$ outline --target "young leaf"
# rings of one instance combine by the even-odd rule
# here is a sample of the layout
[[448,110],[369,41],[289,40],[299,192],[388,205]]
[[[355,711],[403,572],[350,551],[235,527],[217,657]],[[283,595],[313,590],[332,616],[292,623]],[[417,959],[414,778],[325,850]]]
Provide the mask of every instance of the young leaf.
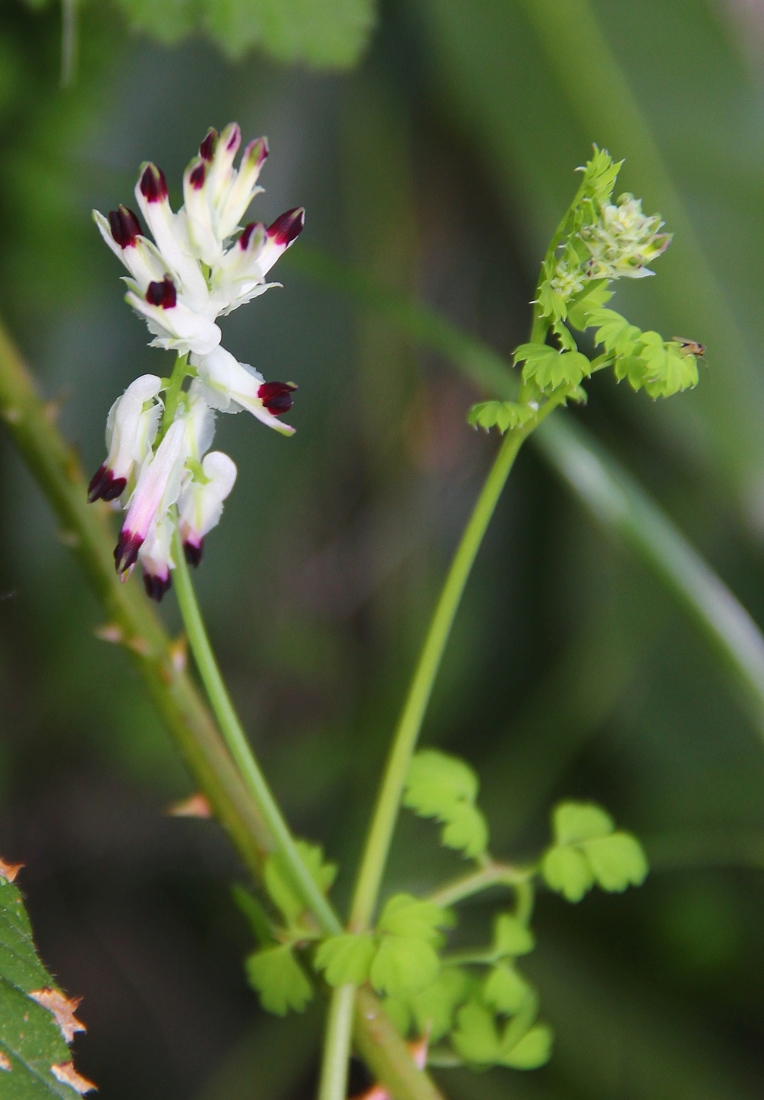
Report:
[[326,982],[334,987],[348,983],[360,985],[365,982],[369,974],[370,965],[375,953],[375,944],[371,935],[344,933],[325,940],[318,948],[315,958],[315,965],[317,969],[325,971]]
[[425,750],[414,755],[409,770],[403,804],[421,816],[434,817],[445,824],[440,838],[444,845],[464,852],[468,857],[475,858],[485,850],[488,840],[488,827],[482,812],[473,804],[479,790],[477,776],[463,761],[434,750]]
[[418,938],[434,944],[439,944],[442,939],[437,929],[452,926],[454,921],[451,913],[432,902],[418,899],[412,895],[403,893],[392,896],[386,903],[378,921],[378,931],[400,936]]
[[472,986],[470,978],[461,968],[448,966],[444,968],[433,983],[410,998],[411,1009],[419,1034],[429,1033],[431,1042],[436,1042],[450,1031],[456,1009],[468,996]]
[[558,805],[553,812],[553,829],[556,843],[566,845],[607,835],[613,832],[615,825],[609,814],[595,804],[572,802],[565,802]]
[[440,969],[440,962],[434,949],[429,942],[420,938],[396,935],[383,935],[378,949],[370,967],[370,981],[376,990],[396,996],[409,993],[415,993],[424,989],[434,981]]
[[533,380],[543,390],[553,390],[562,385],[579,386],[583,378],[591,374],[591,364],[587,357],[578,351],[555,352],[552,348],[552,357],[536,358],[528,361],[523,369],[523,379],[527,382]]
[[[293,925],[304,912],[305,905],[297,888],[292,881],[288,867],[280,852],[275,852],[267,859],[264,872],[265,887],[272,901],[281,911],[288,925]],[[337,872],[336,865],[323,862],[323,853],[321,847],[304,841],[297,841],[297,848],[312,877],[321,890],[326,893],[332,884]]]
[[580,901],[594,883],[594,877],[588,862],[582,853],[573,847],[556,846],[549,849],[545,855],[542,864],[542,874],[547,884],[551,889],[563,894],[567,900],[574,903]]
[[483,1000],[503,1014],[510,1015],[517,1013],[533,994],[531,986],[516,970],[505,964],[499,964],[492,970],[485,983],[482,992]]
[[265,911],[259,900],[249,890],[237,884],[232,887],[232,894],[236,905],[249,922],[254,936],[260,946],[264,946],[274,941],[273,928]]
[[480,403],[475,405],[470,409],[467,419],[469,424],[474,427],[481,427],[488,430],[496,426],[502,434],[528,422],[536,415],[537,410],[529,405],[505,401],[494,400]]
[[497,917],[494,926],[494,940],[493,949],[496,957],[509,956],[514,957],[522,955],[532,951],[535,945],[534,936],[530,929],[514,916],[506,913]]
[[586,841],[581,846],[595,878],[602,889],[611,892],[621,892],[631,885],[641,885],[648,872],[648,863],[643,850],[637,839],[629,833],[615,832],[608,836]]
[[277,1015],[284,1016],[291,1009],[300,1013],[313,996],[313,990],[302,968],[295,958],[289,945],[281,945],[253,953],[245,961],[246,973],[250,984],[259,994],[263,1008]]
[[553,1036],[550,1028],[542,1023],[530,1028],[511,1049],[501,1052],[500,1060],[501,1064],[512,1068],[528,1070],[538,1068],[546,1063],[550,1059]]
[[457,1011],[457,1027],[452,1034],[451,1039],[454,1047],[464,1060],[479,1065],[491,1065],[497,1063],[501,1054],[499,1040],[493,1015],[487,1008],[475,1000],[471,1000]]
[[76,1092],[82,1094],[95,1089],[95,1085],[79,1075],[74,1068],[68,1044],[76,1032],[86,1030],[74,1014],[79,1001],[66,998],[37,956],[29,920],[19,891],[7,875],[16,869],[0,862],[0,1066],[0,1095],[13,1096],[13,1100],[72,1100]]

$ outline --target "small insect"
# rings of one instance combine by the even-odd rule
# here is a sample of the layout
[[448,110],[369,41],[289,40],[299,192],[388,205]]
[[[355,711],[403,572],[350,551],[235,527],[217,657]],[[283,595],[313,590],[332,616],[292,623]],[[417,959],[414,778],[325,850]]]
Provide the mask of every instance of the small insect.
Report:
[[690,355],[696,358],[704,358],[706,351],[706,346],[701,343],[683,338],[683,337],[674,336],[672,340],[680,345],[680,352],[685,355]]

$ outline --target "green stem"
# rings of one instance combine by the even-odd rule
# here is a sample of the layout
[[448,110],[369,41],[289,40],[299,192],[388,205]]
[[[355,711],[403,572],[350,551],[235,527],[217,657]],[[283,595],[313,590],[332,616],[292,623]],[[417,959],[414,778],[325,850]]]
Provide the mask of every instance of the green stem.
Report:
[[176,592],[185,628],[198,670],[227,746],[253,799],[289,868],[293,880],[322,929],[333,935],[343,930],[332,908],[304,864],[288,826],[269,788],[266,780],[253,754],[225,686],[206,632],[194,591],[180,536],[176,529],[173,548]]
[[448,907],[491,887],[502,885],[517,889],[528,882],[536,873],[536,867],[522,868],[500,863],[492,863],[471,874],[455,880],[429,895],[427,900],[443,907]]
[[182,390],[183,383],[188,375],[188,355],[179,356],[176,358],[169,385],[165,390],[164,405],[160,434],[160,441],[174,420]]
[[349,984],[333,989],[327,1021],[318,1100],[346,1100],[347,1090],[348,1064],[350,1053],[356,986]]
[[479,548],[517,454],[525,438],[567,395],[569,390],[565,388],[550,398],[533,419],[522,427],[507,434],[482,489],[455,554],[428,631],[395,734],[386,770],[380,790],[362,861],[352,905],[349,926],[354,931],[364,931],[369,927],[376,903],[409,766],[442,657],[465,586]]

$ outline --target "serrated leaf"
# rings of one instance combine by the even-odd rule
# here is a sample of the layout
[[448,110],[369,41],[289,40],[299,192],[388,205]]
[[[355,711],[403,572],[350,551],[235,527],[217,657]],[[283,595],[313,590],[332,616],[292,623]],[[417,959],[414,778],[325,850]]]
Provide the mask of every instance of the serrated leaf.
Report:
[[540,343],[526,343],[518,346],[514,352],[513,361],[515,365],[525,361],[527,365],[542,363],[548,359],[559,354],[554,348],[548,345]]
[[419,1034],[429,1033],[430,1041],[436,1042],[450,1031],[456,1009],[468,996],[473,984],[466,973],[457,967],[444,967],[439,975],[433,983],[410,998],[411,1009]]
[[204,30],[230,58],[238,59],[255,46],[281,61],[303,61],[318,68],[349,68],[358,61],[366,45],[375,20],[375,0],[117,0],[132,29],[143,31],[165,43],[174,43],[194,32]]
[[[306,909],[298,889],[292,880],[288,865],[279,851],[269,856],[266,862],[264,872],[264,884],[271,899],[281,911],[288,925],[293,925]],[[324,862],[322,848],[300,840],[296,842],[298,850],[313,879],[325,894],[332,884],[337,872],[336,865]]]
[[505,964],[498,964],[491,972],[485,982],[482,993],[483,1000],[501,1013],[509,1015],[517,1013],[533,994],[532,986],[513,968]]
[[464,803],[453,808],[449,820],[441,832],[442,843],[447,847],[457,850],[462,850],[467,857],[475,858],[483,852],[487,846],[489,834],[488,825],[482,812],[475,806],[468,803]]
[[613,832],[615,825],[610,815],[600,807],[591,803],[565,802],[558,805],[553,812],[553,827],[556,844],[570,844],[607,835]]
[[639,885],[644,881],[649,869],[647,860],[643,850],[637,839],[633,835],[623,832],[615,832],[608,836],[584,842],[581,846],[595,879],[602,889],[611,892],[621,892],[631,885]]
[[422,939],[432,943],[439,943],[441,938],[438,929],[452,926],[454,919],[451,912],[433,903],[405,893],[400,893],[390,898],[384,906],[377,925],[379,931],[396,935]]
[[428,750],[417,752],[410,763],[403,802],[406,806],[425,816],[447,815],[455,802],[464,801],[472,802],[476,798],[479,786],[477,777],[472,769],[462,760],[435,750]]
[[613,293],[607,289],[607,283],[604,279],[596,283],[582,295],[569,304],[568,313],[568,320],[573,327],[579,331],[583,331],[594,323],[589,318],[593,310],[600,309],[613,297]]
[[526,404],[495,400],[480,403],[473,406],[470,410],[467,417],[468,423],[474,427],[481,427],[488,430],[496,426],[501,433],[525,424],[536,415],[537,410]]
[[251,954],[245,961],[245,969],[250,984],[259,994],[263,1008],[277,1015],[283,1016],[291,1009],[298,1012],[302,1012],[313,995],[313,990],[302,968],[295,958],[290,945],[281,945]]
[[514,957],[526,954],[534,949],[535,941],[532,931],[513,915],[504,913],[497,917],[494,926],[494,936],[493,949],[496,956],[509,956]]
[[323,942],[316,951],[315,964],[316,968],[325,971],[326,980],[332,987],[350,983],[361,986],[368,977],[370,967],[376,948],[373,938],[366,934],[346,933],[331,937]]
[[12,1086],[13,1100],[73,1099],[76,1091],[90,1091],[96,1087],[77,1073],[72,1064],[72,1057],[68,1044],[75,1032],[85,1028],[73,1015],[79,1001],[66,998],[39,959],[34,945],[30,923],[18,888],[5,877],[0,877],[0,1053],[10,1068],[0,1070],[0,1095]]
[[542,863],[542,874],[548,886],[553,890],[562,894],[569,902],[579,902],[594,883],[594,877],[588,862],[582,853],[575,848],[559,846],[550,848],[544,856]]
[[371,983],[377,991],[397,996],[402,994],[419,992],[432,983],[438,975],[440,963],[436,952],[429,942],[421,938],[396,935],[383,935],[375,956],[372,962],[369,975]]
[[452,1045],[465,1061],[480,1065],[495,1065],[500,1056],[500,1044],[492,1012],[478,1002],[473,1000],[461,1007],[457,1013],[457,1025],[451,1036]]
[[501,1064],[512,1068],[528,1070],[537,1068],[545,1064],[550,1059],[553,1035],[548,1025],[539,1024],[530,1028],[514,1046],[508,1051],[502,1051],[500,1058]]
[[553,390],[562,385],[579,386],[583,378],[591,374],[591,364],[586,356],[577,351],[553,352],[551,357],[529,360],[523,369],[523,378],[525,382],[534,381],[542,390]]

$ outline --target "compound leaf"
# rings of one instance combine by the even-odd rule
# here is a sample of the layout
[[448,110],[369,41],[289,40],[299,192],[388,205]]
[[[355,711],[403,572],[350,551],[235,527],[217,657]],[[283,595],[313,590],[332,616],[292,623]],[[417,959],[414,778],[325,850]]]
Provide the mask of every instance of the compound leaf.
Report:
[[492,970],[483,987],[483,1000],[503,1014],[510,1015],[517,1013],[527,1002],[533,991],[528,982],[513,968],[505,964],[499,964]]
[[545,1064],[549,1060],[553,1038],[551,1030],[547,1025],[537,1024],[529,1029],[510,1050],[501,1052],[500,1060],[501,1064],[512,1068],[528,1070],[537,1068]]
[[[293,925],[306,909],[298,888],[293,881],[287,864],[279,851],[269,856],[265,864],[264,881],[266,889],[271,899],[283,914],[287,924]],[[325,894],[332,884],[337,872],[336,865],[324,862],[321,847],[298,839],[297,848],[313,879]]]
[[458,1010],[456,1028],[450,1037],[454,1047],[464,1060],[479,1065],[490,1065],[498,1063],[501,1054],[500,1045],[493,1015],[490,1010],[475,1000],[472,1000]]
[[370,980],[376,990],[396,996],[408,993],[415,993],[424,989],[434,981],[440,969],[440,962],[436,952],[430,943],[420,938],[396,935],[383,935],[378,949],[370,967]]
[[556,844],[570,844],[607,835],[613,832],[615,825],[609,814],[597,805],[589,803],[565,802],[556,807],[553,814],[553,825]]
[[360,985],[366,981],[376,948],[373,938],[366,934],[346,933],[331,937],[323,942],[316,951],[315,964],[316,968],[325,971],[326,981],[334,987],[348,983]]
[[250,984],[259,994],[263,1008],[272,1013],[283,1016],[291,1009],[298,1012],[302,1012],[313,995],[313,990],[302,968],[295,958],[290,945],[282,945],[253,953],[245,961],[246,973]]
[[574,903],[580,901],[594,883],[594,877],[588,862],[584,855],[574,847],[555,846],[548,850],[542,861],[542,874],[547,884],[551,889],[563,894],[567,900]]
[[533,950],[535,943],[533,932],[514,915],[505,913],[497,917],[494,926],[494,943],[493,947],[496,957],[524,955]]
[[410,763],[403,802],[406,806],[423,816],[447,817],[456,801],[473,802],[477,795],[479,787],[478,779],[473,770],[462,760],[435,750],[428,750],[417,752]]
[[412,895],[401,893],[390,898],[384,906],[378,922],[378,930],[395,935],[418,938],[437,945],[441,938],[438,929],[452,926],[454,921],[453,916],[449,911],[432,902],[416,898]]
[[595,878],[601,888],[609,892],[621,892],[631,885],[639,885],[644,881],[649,869],[647,860],[643,850],[637,839],[633,835],[623,832],[615,832],[608,836],[586,841],[581,846]]
[[487,846],[489,834],[488,826],[485,817],[478,807],[468,803],[461,803],[453,808],[450,817],[441,832],[441,839],[444,846],[457,850],[462,850],[467,857],[474,858],[481,854]]

